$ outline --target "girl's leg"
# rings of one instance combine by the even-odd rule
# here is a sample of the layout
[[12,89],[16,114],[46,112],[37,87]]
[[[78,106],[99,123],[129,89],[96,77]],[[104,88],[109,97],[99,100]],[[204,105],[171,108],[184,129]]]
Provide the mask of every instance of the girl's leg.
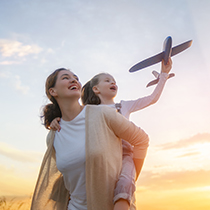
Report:
[[114,210],[129,210],[130,206],[130,205],[127,200],[121,199],[120,199],[117,201],[116,202],[114,205]]
[[[124,206],[125,208],[129,209],[128,207],[130,206],[133,195],[135,191],[135,178],[136,174],[135,167],[132,156],[132,147],[130,148],[128,147],[125,149],[126,146],[129,146],[123,142],[123,151],[124,151],[123,155],[122,166],[122,170],[115,188],[114,193],[114,198],[113,200],[116,207],[116,208],[113,209],[115,210],[119,209],[118,206]],[[123,209],[122,207],[120,208]]]

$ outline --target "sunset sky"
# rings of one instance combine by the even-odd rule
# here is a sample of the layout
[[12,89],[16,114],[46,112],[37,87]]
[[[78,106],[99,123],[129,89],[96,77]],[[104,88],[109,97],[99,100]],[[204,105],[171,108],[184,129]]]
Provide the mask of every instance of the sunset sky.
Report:
[[173,64],[172,71],[176,76],[168,80],[159,101],[155,104],[131,115],[131,120],[144,129],[150,135],[150,145],[143,169],[137,184],[137,202],[139,209],[156,210],[210,210],[210,64],[210,27],[210,0],[150,0],[146,1],[138,0],[60,0],[37,0],[33,1],[23,0],[1,0],[0,5],[0,92],[1,96],[0,113],[0,196],[27,196],[32,194],[42,158],[46,149],[45,138],[48,132],[41,123],[40,118],[41,109],[48,101],[45,95],[44,87],[47,76],[56,69],[62,67],[68,68],[78,75],[83,84],[98,72],[107,72],[115,76],[119,89],[118,94],[114,101],[134,99],[150,95],[156,86],[146,88],[147,83],[155,78],[151,75],[152,70],[160,71],[160,63],[134,73],[128,71],[131,66],[142,60],[158,53],[162,50],[164,41],[167,36],[171,36],[173,46],[189,40],[193,40],[192,47],[172,58]]

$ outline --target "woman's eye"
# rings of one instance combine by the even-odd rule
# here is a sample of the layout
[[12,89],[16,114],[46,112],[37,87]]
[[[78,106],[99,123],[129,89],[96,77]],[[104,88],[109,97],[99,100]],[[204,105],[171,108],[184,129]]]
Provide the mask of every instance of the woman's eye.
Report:
[[68,79],[68,77],[63,77],[63,79]]

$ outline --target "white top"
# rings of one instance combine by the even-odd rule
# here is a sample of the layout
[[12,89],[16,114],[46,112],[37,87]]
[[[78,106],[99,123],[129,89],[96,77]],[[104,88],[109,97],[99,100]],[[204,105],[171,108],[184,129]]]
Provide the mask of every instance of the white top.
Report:
[[60,124],[62,128],[60,131],[55,133],[54,146],[56,153],[56,162],[58,170],[63,174],[65,186],[71,195],[71,199],[68,206],[68,210],[87,210],[86,194],[85,171],[85,165],[86,161],[85,154],[86,156],[85,149],[85,111],[86,107],[84,107],[82,111],[71,121],[65,121],[61,118]]

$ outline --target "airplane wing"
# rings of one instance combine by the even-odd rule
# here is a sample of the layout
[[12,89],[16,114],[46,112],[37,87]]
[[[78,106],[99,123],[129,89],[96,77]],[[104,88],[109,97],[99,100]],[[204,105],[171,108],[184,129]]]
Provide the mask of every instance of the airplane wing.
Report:
[[162,61],[164,54],[164,52],[162,52],[158,54],[142,61],[138,63],[130,68],[129,72],[134,72],[142,69],[155,64],[161,61]]
[[[148,83],[146,87],[147,87],[157,84],[159,81],[159,76],[157,79],[153,80],[152,81]],[[168,79],[175,76],[175,74],[174,73],[170,73]],[[158,72],[154,71],[151,73],[155,72],[159,74]]]
[[176,55],[190,47],[192,44],[192,40],[186,42],[176,46],[172,48],[171,56],[172,56]]
[[157,84],[159,81],[159,77],[158,79],[152,80],[152,81],[148,83],[146,87],[147,87]]
[[168,79],[175,76],[175,74],[174,73],[170,73]]
[[[136,64],[129,69],[129,72],[134,72],[142,69],[155,64],[161,61],[162,61],[164,54],[164,52],[162,52],[158,54],[142,61]],[[192,40],[186,42],[176,46],[172,48],[171,55],[172,56],[176,55],[181,52],[185,50],[191,46],[192,42]]]
[[157,78],[158,78],[160,74],[156,71],[152,71],[152,74]]

